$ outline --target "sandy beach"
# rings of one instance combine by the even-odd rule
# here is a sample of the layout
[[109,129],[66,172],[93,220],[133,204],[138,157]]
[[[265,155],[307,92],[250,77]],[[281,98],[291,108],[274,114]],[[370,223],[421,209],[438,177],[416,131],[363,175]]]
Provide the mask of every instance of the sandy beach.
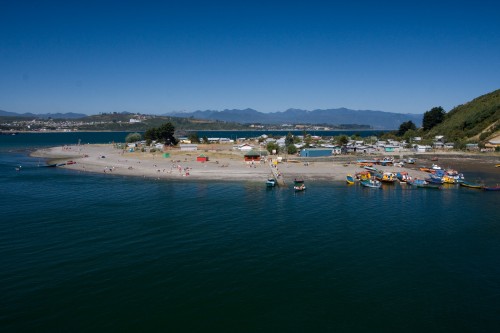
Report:
[[[144,177],[160,179],[197,179],[222,181],[227,180],[264,181],[272,175],[272,170],[281,174],[285,184],[290,185],[296,177],[306,180],[345,181],[346,174],[353,174],[363,170],[355,161],[360,158],[384,157],[382,156],[341,156],[313,159],[306,162],[295,157],[287,162],[279,163],[274,167],[266,161],[250,163],[244,161],[243,153],[226,148],[209,149],[194,151],[181,151],[177,149],[168,150],[170,157],[164,158],[162,152],[155,153],[136,151],[132,152],[118,148],[111,144],[90,144],[39,149],[31,154],[33,156],[47,159],[48,164],[74,162],[60,167],[82,172],[90,172],[103,174]],[[472,155],[452,154],[445,154],[440,156],[440,163],[446,163],[446,167],[478,165],[477,160],[482,160],[492,172],[498,174],[498,168],[490,167],[495,163],[499,163],[499,156],[489,156],[485,158]],[[404,167],[386,166],[377,165],[378,169],[391,172],[406,171],[414,178],[426,178],[427,174],[417,169],[421,164],[432,165],[431,156],[435,159],[436,153],[428,156],[418,156],[418,162],[412,165],[408,164]],[[198,162],[197,157],[202,154],[210,159],[206,162]],[[416,157],[411,153],[404,153],[404,157]],[[395,158],[400,158],[403,153],[398,153]]]

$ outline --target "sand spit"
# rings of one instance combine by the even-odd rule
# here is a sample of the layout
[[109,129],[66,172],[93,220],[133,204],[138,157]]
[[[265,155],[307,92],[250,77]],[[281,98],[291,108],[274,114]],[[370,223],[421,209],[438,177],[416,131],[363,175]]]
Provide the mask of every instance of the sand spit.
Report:
[[[90,145],[55,147],[37,150],[31,155],[48,159],[48,164],[74,162],[74,164],[67,164],[61,167],[81,172],[89,172],[113,175],[134,176],[160,179],[225,180],[264,181],[272,174],[270,163],[265,162],[255,163],[244,162],[242,153],[230,150],[216,150],[182,151],[175,149],[167,151],[171,155],[165,159],[162,152],[153,153],[136,151],[132,152],[117,148],[111,144],[88,144]],[[334,157],[313,159],[307,162],[296,158],[292,161],[277,164],[277,170],[283,177],[286,184],[291,184],[296,177],[306,180],[345,181],[346,174],[352,174],[364,170],[355,162],[359,158],[371,159],[375,156],[360,157],[356,156],[340,156]],[[431,159],[435,154],[426,156],[419,156],[416,164],[404,167],[386,166],[377,166],[378,169],[391,172],[406,171],[414,178],[426,178],[427,174],[417,169],[422,164],[431,165]],[[446,155],[447,160],[463,161],[464,155]],[[210,158],[208,162],[198,162],[197,158],[201,153]],[[498,156],[490,157],[488,163],[498,163]],[[416,156],[410,153],[405,157]]]

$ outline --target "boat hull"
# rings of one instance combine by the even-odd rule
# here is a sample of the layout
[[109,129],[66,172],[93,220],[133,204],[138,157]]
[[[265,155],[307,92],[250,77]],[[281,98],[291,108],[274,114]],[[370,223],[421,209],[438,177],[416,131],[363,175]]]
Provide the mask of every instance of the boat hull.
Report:
[[497,187],[483,187],[483,190],[488,191],[500,191],[500,186],[495,186]]
[[483,187],[482,185],[478,184],[470,183],[466,182],[462,182],[461,184],[460,182],[460,186],[474,189],[482,189]]
[[381,188],[381,182],[379,181],[365,180],[360,182],[362,186],[369,188]]

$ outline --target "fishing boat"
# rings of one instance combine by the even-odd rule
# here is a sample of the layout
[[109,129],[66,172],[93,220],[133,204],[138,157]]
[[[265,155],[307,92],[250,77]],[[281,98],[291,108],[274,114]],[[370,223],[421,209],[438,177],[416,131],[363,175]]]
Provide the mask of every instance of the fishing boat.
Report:
[[276,183],[276,180],[273,178],[269,178],[268,180],[267,178],[266,185],[268,187],[275,187]]
[[384,172],[383,174],[379,174],[376,176],[377,180],[378,180],[385,183],[393,183],[397,181],[397,179],[396,175],[390,172]]
[[364,169],[374,172],[378,172],[378,170],[374,167],[368,166],[364,166]]
[[453,184],[457,183],[455,179],[454,178],[449,176],[450,175],[446,175],[442,177],[443,183],[448,184]]
[[444,182],[441,177],[436,176],[432,174],[430,174],[430,177],[425,179],[426,182],[432,184],[443,184]]
[[351,185],[352,184],[354,184],[354,179],[352,175],[350,174],[349,173],[346,177],[346,182]]
[[297,180],[297,178],[294,182],[294,189],[297,193],[299,191],[303,191],[307,188],[306,187],[303,180]]
[[363,180],[360,182],[362,186],[370,188],[381,188],[381,182],[375,179],[370,179],[366,180]]
[[483,190],[488,191],[500,191],[500,186],[498,185],[493,187],[484,186],[483,189]]
[[460,185],[461,186],[469,188],[478,189],[482,189],[483,187],[483,185],[476,183],[472,183],[464,181],[465,182],[461,182]]
[[390,165],[394,163],[394,158],[384,157],[383,159],[378,162],[383,166]]
[[411,181],[411,177],[409,176],[408,172],[404,171],[400,172],[399,171],[396,175],[397,179],[401,182],[399,183],[406,183],[407,181]]
[[420,183],[416,184],[415,183],[416,187],[421,188],[436,189],[440,189],[441,187],[441,185],[436,183],[432,183],[427,182],[423,183]]
[[428,183],[424,180],[420,179],[416,179],[412,180],[408,180],[407,183],[408,185],[412,185],[414,186],[427,184]]
[[360,171],[362,172],[357,172],[355,175],[356,178],[360,180],[366,180],[371,178],[371,175],[369,171]]

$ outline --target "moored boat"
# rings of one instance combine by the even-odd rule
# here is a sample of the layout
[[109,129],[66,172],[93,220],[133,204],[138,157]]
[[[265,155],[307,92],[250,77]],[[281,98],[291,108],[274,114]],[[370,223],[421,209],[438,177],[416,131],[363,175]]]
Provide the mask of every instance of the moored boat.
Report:
[[416,184],[416,187],[421,188],[436,189],[440,189],[441,187],[441,185],[436,183],[431,183],[425,182],[427,183],[420,183]]
[[414,185],[414,186],[426,184],[428,183],[424,180],[420,179],[415,179],[413,180],[408,180],[407,183],[409,185]]
[[269,178],[268,180],[267,178],[266,185],[268,187],[275,187],[276,183],[276,180],[273,178]]
[[472,183],[464,181],[465,182],[461,182],[460,185],[461,186],[469,188],[478,189],[482,189],[483,187],[483,185],[476,183]]
[[346,182],[349,184],[354,184],[354,179],[352,175],[350,174],[349,173],[346,177]]
[[357,172],[355,175],[356,178],[360,180],[364,180],[372,178],[371,177],[371,175],[369,171],[360,171],[362,172]]
[[374,172],[378,172],[378,170],[374,167],[368,166],[364,166],[364,169]]
[[360,182],[362,186],[370,188],[380,188],[381,186],[381,182],[375,179],[366,179],[368,180],[363,180]]
[[442,179],[439,177],[432,174],[430,174],[430,177],[425,179],[426,182],[432,184],[442,184],[444,183]]
[[447,175],[446,175],[442,177],[443,183],[450,184],[455,184],[456,182],[456,180],[454,178]]
[[397,179],[399,179],[400,183],[406,183],[407,181],[411,181],[411,177],[409,176],[408,172],[404,171],[400,172],[399,171],[396,175]]
[[299,180],[295,179],[294,184],[294,189],[297,193],[299,191],[303,191],[307,188],[306,187],[303,180]]
[[396,182],[397,178],[396,175],[390,172],[384,172],[383,174],[379,174],[376,176],[377,180],[378,180],[385,183],[392,183]]
[[498,185],[493,187],[484,186],[483,189],[483,190],[488,191],[500,191],[500,186]]

